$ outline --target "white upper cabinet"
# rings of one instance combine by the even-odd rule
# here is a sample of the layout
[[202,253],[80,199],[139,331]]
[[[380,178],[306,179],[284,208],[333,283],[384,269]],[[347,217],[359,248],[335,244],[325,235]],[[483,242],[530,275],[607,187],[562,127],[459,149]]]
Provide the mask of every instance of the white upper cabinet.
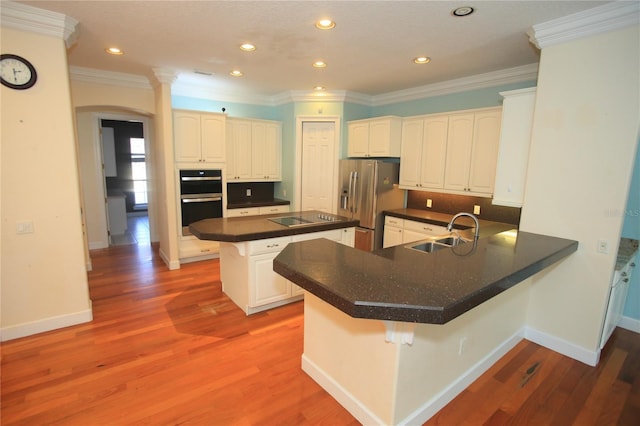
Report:
[[437,115],[424,118],[405,119],[402,126],[402,138],[400,172],[399,182],[401,186],[410,187],[417,189],[442,189],[443,187],[448,128],[448,115]]
[[524,192],[528,161],[536,93],[536,87],[499,93],[504,96],[500,140],[492,204],[514,207],[522,207],[524,198]]
[[227,176],[227,181],[281,181],[281,123],[272,121],[239,119],[233,119],[227,119],[227,149],[228,153]]
[[487,108],[456,113],[438,114],[404,118],[402,129],[402,141],[400,167],[400,187],[405,189],[432,190],[438,192],[457,193],[481,196],[491,196],[493,189],[500,132],[501,108]]
[[400,117],[388,116],[369,119],[348,122],[348,157],[400,157],[401,134],[402,128],[402,120]]
[[203,113],[192,111],[174,110],[173,117],[175,161],[189,163],[218,162],[222,162],[226,161],[225,148],[225,115],[212,113]]

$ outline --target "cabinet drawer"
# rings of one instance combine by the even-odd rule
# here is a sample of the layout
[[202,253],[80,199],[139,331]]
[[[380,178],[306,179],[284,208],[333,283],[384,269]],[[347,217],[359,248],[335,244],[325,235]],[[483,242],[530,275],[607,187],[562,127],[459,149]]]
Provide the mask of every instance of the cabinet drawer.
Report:
[[251,208],[229,209],[228,208],[226,217],[239,217],[244,216],[259,215],[260,213],[260,208],[258,207],[253,207]]
[[342,229],[335,229],[337,230],[323,231],[306,234],[296,235],[292,237],[293,242],[309,240],[321,238],[325,238],[331,240],[340,242],[342,239]]
[[275,206],[270,206],[260,207],[259,210],[259,214],[273,214],[278,213],[289,212],[289,206],[287,205],[273,205]]
[[253,241],[249,242],[249,253],[250,255],[266,253],[275,252],[279,252],[291,241],[291,237],[281,237],[275,238]]
[[430,236],[437,236],[442,235],[447,233],[446,227],[427,223],[405,220],[404,223],[404,229],[417,232],[426,234]]
[[394,226],[402,228],[404,225],[404,219],[399,218],[391,216],[385,216],[385,226]]

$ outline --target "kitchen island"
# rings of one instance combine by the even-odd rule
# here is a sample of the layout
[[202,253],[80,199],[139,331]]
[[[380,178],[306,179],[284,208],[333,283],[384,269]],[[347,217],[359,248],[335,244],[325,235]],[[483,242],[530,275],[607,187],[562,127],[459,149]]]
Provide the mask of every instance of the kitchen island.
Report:
[[190,225],[190,230],[198,239],[220,241],[220,274],[223,292],[248,315],[297,301],[303,298],[304,292],[301,288],[287,280],[273,271],[273,260],[289,243],[315,239],[326,239],[353,247],[355,235],[355,228],[360,222],[316,211],[308,211],[266,215],[201,220]]
[[289,244],[274,260],[274,270],[306,290],[303,369],[363,424],[418,424],[429,418],[466,387],[526,335],[526,314],[531,276],[544,270],[577,250],[577,242],[510,229],[453,247],[429,253],[420,252],[403,245],[368,253],[347,248],[325,240],[319,240]]

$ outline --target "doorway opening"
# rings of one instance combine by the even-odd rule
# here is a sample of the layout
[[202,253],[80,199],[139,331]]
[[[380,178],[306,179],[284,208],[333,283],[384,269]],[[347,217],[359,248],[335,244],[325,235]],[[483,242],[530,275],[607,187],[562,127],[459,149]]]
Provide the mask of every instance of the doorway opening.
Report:
[[141,121],[129,120],[101,119],[100,123],[103,157],[104,183],[104,189],[106,196],[106,211],[109,246],[120,245],[151,245],[149,222],[148,199],[148,151],[144,133],[144,126]]

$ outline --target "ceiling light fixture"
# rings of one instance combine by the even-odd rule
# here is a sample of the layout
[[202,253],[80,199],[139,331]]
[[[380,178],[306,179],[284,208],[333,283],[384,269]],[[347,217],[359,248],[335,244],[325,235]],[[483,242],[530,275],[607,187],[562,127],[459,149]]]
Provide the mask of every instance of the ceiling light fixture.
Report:
[[256,50],[256,46],[250,43],[245,43],[241,45],[240,44],[240,49],[247,52],[254,51]]
[[312,89],[315,91],[322,91],[326,90],[325,87],[321,86],[316,86]]
[[318,20],[315,24],[316,28],[324,30],[332,29],[336,26],[335,22],[330,19],[326,18]]
[[463,6],[452,10],[451,14],[456,17],[462,17],[467,16],[473,13],[474,12],[474,8],[469,6]]
[[313,67],[318,68],[323,68],[327,66],[327,64],[323,61],[317,61],[313,63]]
[[235,77],[239,77],[243,76],[243,72],[239,70],[232,70],[230,73],[230,75]]
[[116,47],[110,47],[104,50],[106,51],[106,52],[112,55],[123,55],[124,53],[122,50]]
[[418,57],[414,58],[413,62],[417,64],[426,64],[430,62],[431,60],[431,58],[424,56],[420,56],[422,57]]

